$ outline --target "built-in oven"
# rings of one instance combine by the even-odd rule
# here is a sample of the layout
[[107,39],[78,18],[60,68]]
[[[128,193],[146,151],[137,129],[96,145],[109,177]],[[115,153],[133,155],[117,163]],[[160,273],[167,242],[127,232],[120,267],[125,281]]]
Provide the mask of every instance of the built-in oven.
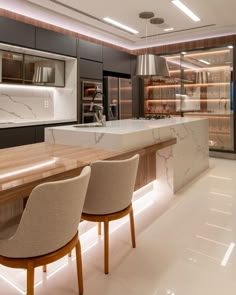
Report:
[[[96,122],[95,116],[94,112],[92,112],[90,111],[91,103],[82,103],[82,123],[89,123]],[[97,103],[96,101],[96,105],[101,106],[102,108],[102,103]]]
[[102,94],[103,90],[103,86],[102,82],[89,80],[82,80],[82,98],[81,96],[82,101],[91,101],[95,96],[95,101],[100,102],[102,102],[103,96]]

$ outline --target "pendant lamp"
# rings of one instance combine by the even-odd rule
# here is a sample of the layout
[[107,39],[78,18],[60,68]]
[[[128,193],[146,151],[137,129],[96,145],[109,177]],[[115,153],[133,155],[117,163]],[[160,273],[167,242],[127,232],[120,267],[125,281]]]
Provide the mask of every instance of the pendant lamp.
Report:
[[[161,77],[170,77],[169,72],[168,66],[165,58],[163,57],[152,54],[147,53],[147,46],[146,46],[145,53],[141,55],[137,56],[136,75],[137,76],[145,78],[146,77],[154,77],[152,76]],[[161,18],[154,18],[153,19],[154,15],[152,12],[143,12],[138,15],[142,19],[152,19],[149,21],[153,24],[160,24],[164,22],[165,21]],[[147,45],[147,21],[146,23],[146,43]]]

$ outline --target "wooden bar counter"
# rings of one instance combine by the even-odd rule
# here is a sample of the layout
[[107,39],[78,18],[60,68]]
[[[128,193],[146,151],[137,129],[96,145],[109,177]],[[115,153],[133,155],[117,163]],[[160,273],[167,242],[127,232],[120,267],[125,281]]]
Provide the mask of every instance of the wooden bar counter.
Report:
[[[59,144],[40,143],[5,149],[0,150],[0,207],[12,201],[16,201],[28,197],[33,188],[39,184],[45,182],[63,179],[75,176],[79,174],[84,166],[88,165],[92,162],[98,160],[123,159],[131,156],[137,153],[141,155],[138,175],[136,185],[136,189],[146,184],[156,178],[156,163],[155,159],[157,150],[165,148],[174,145],[176,141],[175,137],[167,140],[148,146],[128,151],[115,151],[89,147],[63,145]],[[0,215],[3,213],[0,210]]]

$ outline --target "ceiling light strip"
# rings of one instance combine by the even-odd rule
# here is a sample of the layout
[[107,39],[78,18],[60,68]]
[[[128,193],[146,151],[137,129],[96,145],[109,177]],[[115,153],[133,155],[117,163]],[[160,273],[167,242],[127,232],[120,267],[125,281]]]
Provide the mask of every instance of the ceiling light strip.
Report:
[[[118,28],[126,32],[128,32],[132,34],[138,34],[139,32],[122,24],[119,25],[119,26],[113,23],[107,21],[103,19],[98,18],[92,15],[77,9],[59,1],[55,0],[49,0],[52,2],[56,4],[64,7],[68,9],[76,12],[87,17],[95,20],[100,22],[108,24],[108,23],[114,27]],[[107,30],[102,30],[105,31]],[[115,22],[114,20],[113,22]]]
[[140,33],[136,30],[128,26],[123,24],[108,17],[104,17],[103,19],[104,21],[117,27],[129,32],[133,34],[137,34]]
[[172,3],[176,6],[195,22],[200,21],[200,18],[193,13],[190,9],[179,0],[172,0]]

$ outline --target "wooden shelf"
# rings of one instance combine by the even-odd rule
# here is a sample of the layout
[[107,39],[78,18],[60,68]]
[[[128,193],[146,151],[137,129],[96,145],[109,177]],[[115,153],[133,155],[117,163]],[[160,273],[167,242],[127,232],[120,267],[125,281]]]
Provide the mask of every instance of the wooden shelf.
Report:
[[23,81],[23,78],[14,78],[6,77],[2,77],[2,79],[7,80],[12,80]]

